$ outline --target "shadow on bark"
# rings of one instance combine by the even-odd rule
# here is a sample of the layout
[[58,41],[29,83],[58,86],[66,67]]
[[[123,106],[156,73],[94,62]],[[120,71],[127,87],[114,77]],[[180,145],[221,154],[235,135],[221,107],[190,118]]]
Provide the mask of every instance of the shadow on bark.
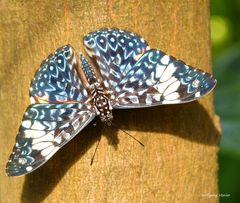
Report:
[[[160,106],[151,108],[124,110],[114,110],[114,122],[119,128],[127,131],[132,130],[147,132],[154,132],[171,134],[191,141],[201,143],[207,145],[219,145],[220,134],[214,125],[213,122],[208,113],[198,102],[192,102],[187,104],[166,106]],[[97,141],[102,129],[102,124],[98,125],[95,128],[91,123],[71,141],[58,152],[44,165],[36,171],[26,176],[22,193],[22,202],[33,202],[37,203],[43,201],[51,192],[71,166],[83,156],[93,144]],[[114,128],[110,128],[103,134],[108,138],[108,143],[116,149],[119,142],[117,135],[118,130]],[[129,137],[129,142],[133,142],[132,141]],[[89,159],[89,168],[91,163]],[[197,128],[194,126],[200,126]],[[145,143],[145,147],[148,147]]]

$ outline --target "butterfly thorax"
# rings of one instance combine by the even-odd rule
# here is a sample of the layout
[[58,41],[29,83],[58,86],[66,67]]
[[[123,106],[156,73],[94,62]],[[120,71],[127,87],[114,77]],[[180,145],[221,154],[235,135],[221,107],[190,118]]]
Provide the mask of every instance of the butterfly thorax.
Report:
[[101,86],[98,86],[98,87],[92,90],[93,102],[95,109],[97,113],[100,117],[101,121],[106,123],[110,126],[112,122],[113,117],[112,113],[112,109],[113,109],[111,104],[110,99],[107,94],[106,94]]

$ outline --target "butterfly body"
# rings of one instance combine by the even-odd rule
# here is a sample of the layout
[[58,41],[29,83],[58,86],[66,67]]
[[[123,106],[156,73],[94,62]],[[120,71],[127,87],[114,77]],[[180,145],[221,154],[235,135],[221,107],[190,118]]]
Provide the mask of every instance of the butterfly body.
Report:
[[102,88],[99,83],[99,86],[92,91],[93,101],[93,103],[97,113],[97,115],[99,115],[102,122],[104,122],[109,126],[110,126],[113,118],[112,112],[113,106],[112,108],[111,100],[105,92],[103,88]]
[[111,101],[109,97],[109,94],[107,94],[103,87],[97,79],[96,75],[94,72],[94,71],[89,63],[85,57],[81,54],[80,57],[80,59],[83,71],[86,77],[89,84],[89,90],[91,94],[92,98],[93,105],[95,109],[97,114],[100,117],[101,121],[107,123],[108,126],[110,126],[113,118],[112,111],[113,107],[112,106]]
[[[113,117],[112,112],[113,109],[125,109],[149,107],[168,104],[179,104],[194,101],[210,92],[216,86],[216,81],[213,76],[199,69],[194,68],[175,58],[166,54],[158,49],[151,49],[145,40],[141,36],[125,30],[104,28],[90,33],[84,37],[83,42],[90,58],[94,61],[96,66],[92,67],[85,57],[81,54],[77,55],[71,46],[67,45],[57,49],[55,53],[50,55],[42,63],[32,80],[29,94],[31,103],[24,114],[16,139],[16,143],[13,148],[12,152],[7,163],[6,172],[8,176],[18,176],[27,174],[35,170],[51,158],[55,153],[75,136],[99,114],[101,121],[111,126]],[[87,80],[83,81],[77,72],[81,67]],[[94,73],[97,68],[99,74]]]

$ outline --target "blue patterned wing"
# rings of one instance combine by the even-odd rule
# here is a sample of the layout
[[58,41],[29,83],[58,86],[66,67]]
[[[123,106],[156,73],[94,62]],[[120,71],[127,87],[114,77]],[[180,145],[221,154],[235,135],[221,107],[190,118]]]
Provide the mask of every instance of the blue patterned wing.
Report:
[[92,59],[95,60],[100,68],[100,72],[105,86],[107,89],[115,91],[118,84],[122,79],[126,75],[136,62],[145,52],[149,47],[145,40],[136,34],[123,30],[121,30],[116,28],[110,29],[105,28],[94,32],[89,33],[84,39],[84,44],[87,52]]
[[16,143],[11,154],[6,169],[7,176],[17,176],[26,174],[32,172],[46,162],[58,150],[70,140],[88,124],[96,115],[94,107],[89,101],[89,96],[87,90],[83,85],[79,78],[77,73],[78,61],[75,56],[73,48],[69,45],[67,45],[59,49],[53,54],[49,56],[41,65],[40,69],[36,73],[34,78],[31,83],[30,92],[30,97],[32,105],[29,106],[25,113],[16,138]]
[[11,154],[6,169],[7,176],[17,176],[24,175],[33,171],[50,159],[60,148],[68,142],[88,124],[95,116],[94,109],[89,108],[85,105],[77,103],[73,104],[33,104],[29,106],[25,113],[16,138],[16,143]]
[[216,85],[216,80],[210,74],[198,69],[196,69],[173,57],[167,55],[159,50],[150,49],[137,62],[121,81],[116,88],[121,90],[115,99],[114,108],[130,108],[145,107],[166,104],[186,103],[197,99],[209,93]]
[[36,73],[31,83],[30,92],[30,97],[31,103],[57,103],[66,102],[68,103],[78,101],[84,103],[88,99],[88,95],[87,91],[80,80],[77,71],[78,64],[78,60],[75,54],[74,49],[69,45],[60,48],[53,54],[49,55],[45,61],[43,61],[39,69]]

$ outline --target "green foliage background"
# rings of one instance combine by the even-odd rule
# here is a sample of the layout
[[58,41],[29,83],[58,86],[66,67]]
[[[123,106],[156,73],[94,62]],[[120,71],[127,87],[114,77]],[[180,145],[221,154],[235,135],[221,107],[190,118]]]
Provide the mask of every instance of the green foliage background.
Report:
[[[211,0],[211,30],[212,44],[213,58],[214,74],[218,81],[217,87],[215,91],[215,105],[217,114],[221,117],[222,133],[222,138],[219,155],[219,186],[220,202],[223,203],[227,202],[240,203],[240,0],[234,0],[230,1],[222,0]],[[230,194],[230,197],[221,197],[221,194]]]

